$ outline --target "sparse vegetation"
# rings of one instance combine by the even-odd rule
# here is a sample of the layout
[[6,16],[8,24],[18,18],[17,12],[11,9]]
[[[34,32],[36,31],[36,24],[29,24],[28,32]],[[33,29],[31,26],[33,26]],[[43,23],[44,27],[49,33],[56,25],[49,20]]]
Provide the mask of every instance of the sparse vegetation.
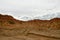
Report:
[[0,21],[0,26],[2,26],[2,21]]
[[10,20],[9,21],[8,20],[9,24],[15,24],[15,22]]

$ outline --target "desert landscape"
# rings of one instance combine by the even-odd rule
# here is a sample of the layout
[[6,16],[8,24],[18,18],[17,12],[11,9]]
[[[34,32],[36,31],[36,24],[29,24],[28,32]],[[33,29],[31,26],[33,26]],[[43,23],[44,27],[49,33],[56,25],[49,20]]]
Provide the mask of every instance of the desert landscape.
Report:
[[4,15],[0,14],[0,40],[60,40],[60,18],[54,18],[50,20],[41,20],[37,19],[26,21],[18,20],[13,17],[9,15]]
[[60,40],[60,0],[0,0],[0,40]]

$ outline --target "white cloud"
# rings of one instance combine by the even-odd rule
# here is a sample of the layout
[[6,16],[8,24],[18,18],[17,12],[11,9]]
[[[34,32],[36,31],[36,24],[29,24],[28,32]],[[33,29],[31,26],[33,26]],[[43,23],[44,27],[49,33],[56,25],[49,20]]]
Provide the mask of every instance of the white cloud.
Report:
[[[18,16],[24,16],[22,15],[27,16],[40,16],[50,13],[55,13],[60,12],[60,0],[0,0],[0,13],[2,13],[6,14],[4,13],[8,14],[6,13],[11,14],[12,14],[12,15],[17,17],[18,19]],[[2,10],[4,11],[1,11]],[[4,12],[5,10],[5,13]]]

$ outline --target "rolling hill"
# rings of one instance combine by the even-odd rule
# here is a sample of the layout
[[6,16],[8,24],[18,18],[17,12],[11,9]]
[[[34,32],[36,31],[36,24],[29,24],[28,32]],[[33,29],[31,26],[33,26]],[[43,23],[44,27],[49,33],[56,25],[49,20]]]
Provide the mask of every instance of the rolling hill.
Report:
[[[4,15],[0,14],[0,35],[3,36],[1,35],[6,36],[8,37],[9,35],[9,37],[14,36],[20,35],[29,36],[33,34],[34,35],[39,37],[36,38],[40,37],[37,35],[43,35],[41,36],[45,37],[49,38],[47,37],[51,38],[60,39],[60,18],[54,18],[50,20],[43,20],[37,19],[26,21],[18,20],[9,15]],[[32,37],[33,37],[33,36],[32,35]]]

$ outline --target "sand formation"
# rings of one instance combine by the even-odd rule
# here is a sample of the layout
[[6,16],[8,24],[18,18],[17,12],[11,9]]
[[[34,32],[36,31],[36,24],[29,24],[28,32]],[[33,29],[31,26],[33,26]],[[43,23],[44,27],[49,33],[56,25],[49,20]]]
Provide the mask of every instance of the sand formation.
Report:
[[[24,21],[18,20],[9,15],[1,15],[0,13],[0,35],[6,36],[10,36],[23,35],[25,36],[34,35],[38,36],[39,35],[47,37],[54,38],[58,40],[60,39],[60,18],[54,18],[50,20],[41,20],[37,19],[26,21]],[[50,32],[50,33],[49,34],[49,32]],[[38,38],[37,37],[37,39],[38,39]]]

